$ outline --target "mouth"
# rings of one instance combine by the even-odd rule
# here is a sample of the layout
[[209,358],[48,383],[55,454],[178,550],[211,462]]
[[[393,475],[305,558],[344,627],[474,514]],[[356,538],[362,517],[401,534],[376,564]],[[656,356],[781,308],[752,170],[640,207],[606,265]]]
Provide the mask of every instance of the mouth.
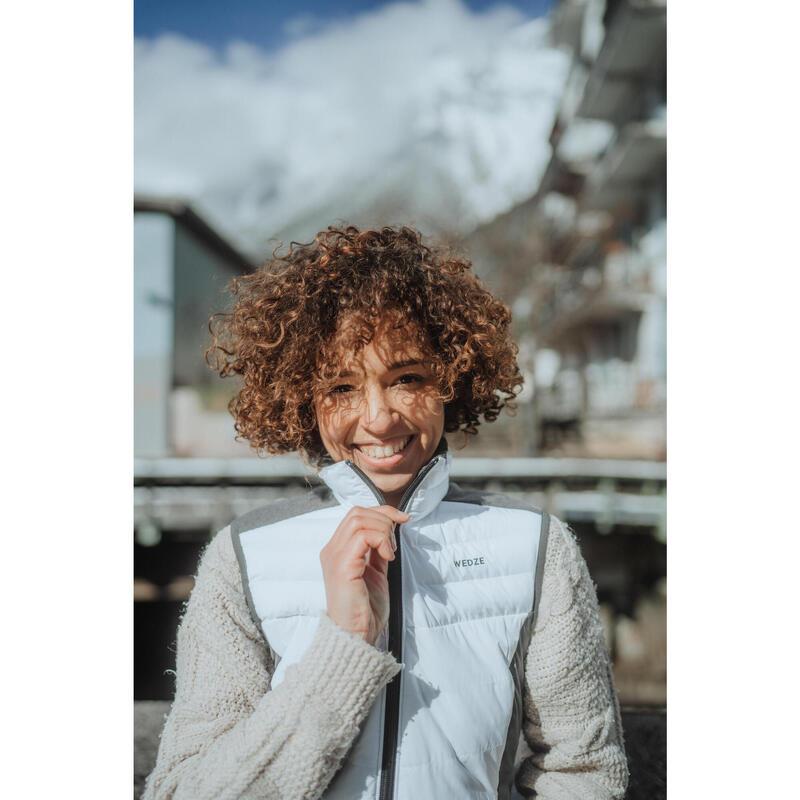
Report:
[[384,444],[354,444],[353,449],[371,465],[376,466],[393,466],[401,461],[408,447],[416,436],[409,435],[404,437],[395,439]]

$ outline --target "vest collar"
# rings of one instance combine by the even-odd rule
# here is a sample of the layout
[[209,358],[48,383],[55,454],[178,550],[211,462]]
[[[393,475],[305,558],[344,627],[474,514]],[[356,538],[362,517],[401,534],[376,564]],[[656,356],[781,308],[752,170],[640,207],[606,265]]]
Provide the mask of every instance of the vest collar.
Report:
[[[443,437],[441,442],[430,461],[420,469],[404,495],[402,505],[413,521],[417,521],[431,513],[446,495],[449,487],[449,473],[451,458],[446,441]],[[353,462],[348,460],[333,463],[320,471],[319,476],[331,490],[338,502],[344,505],[368,507],[386,503],[381,493],[368,478]]]

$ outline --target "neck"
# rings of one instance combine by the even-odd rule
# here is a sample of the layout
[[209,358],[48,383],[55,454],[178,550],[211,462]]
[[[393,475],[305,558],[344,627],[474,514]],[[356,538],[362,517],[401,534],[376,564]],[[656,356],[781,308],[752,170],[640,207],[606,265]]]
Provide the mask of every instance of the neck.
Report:
[[391,492],[382,492],[387,505],[394,506],[392,507],[398,508],[401,501],[405,492],[405,488],[403,489]]

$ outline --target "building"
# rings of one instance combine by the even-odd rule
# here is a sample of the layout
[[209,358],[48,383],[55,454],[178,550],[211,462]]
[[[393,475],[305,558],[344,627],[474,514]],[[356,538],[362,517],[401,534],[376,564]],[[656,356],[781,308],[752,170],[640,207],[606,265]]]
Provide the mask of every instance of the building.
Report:
[[[224,289],[232,277],[254,270],[254,265],[199,216],[187,203],[177,200],[136,197],[134,203],[134,450],[136,457],[158,457],[187,454],[187,426],[191,427],[192,415],[184,407],[178,421],[173,411],[175,404],[186,406],[188,397],[199,415],[204,404],[213,406],[214,386],[220,383],[204,362],[204,352],[209,342],[208,321],[211,314],[225,307]],[[225,439],[233,439],[232,425],[227,417]]]
[[536,409],[544,444],[556,440],[565,419],[577,418],[584,448],[589,455],[665,458],[666,350],[666,5],[664,0],[566,0],[560,3],[554,13],[553,36],[556,43],[572,49],[573,58],[567,84],[551,137],[553,157],[538,193],[538,209],[549,236],[550,247],[541,283],[536,289],[537,346],[557,354],[551,380],[542,380]]
[[571,67],[551,134],[552,155],[536,195],[470,236],[469,247],[478,270],[506,296],[518,296],[514,309],[524,368],[531,385],[525,453],[596,457],[665,459],[666,349],[666,4],[660,0],[562,0],[553,11],[553,43],[572,51]]

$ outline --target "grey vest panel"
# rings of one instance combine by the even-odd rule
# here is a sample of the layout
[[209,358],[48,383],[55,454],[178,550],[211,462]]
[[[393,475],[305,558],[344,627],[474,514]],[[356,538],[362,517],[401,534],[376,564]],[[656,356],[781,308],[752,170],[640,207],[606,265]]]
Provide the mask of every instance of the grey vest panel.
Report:
[[[250,614],[257,629],[263,634],[260,617],[257,613],[251,590],[249,575],[241,542],[241,534],[268,525],[305,513],[333,506],[338,504],[326,486],[314,488],[301,497],[281,499],[261,508],[250,511],[233,520],[230,526],[233,546],[239,566],[245,596]],[[280,658],[265,638],[273,665],[273,672],[280,662]]]

